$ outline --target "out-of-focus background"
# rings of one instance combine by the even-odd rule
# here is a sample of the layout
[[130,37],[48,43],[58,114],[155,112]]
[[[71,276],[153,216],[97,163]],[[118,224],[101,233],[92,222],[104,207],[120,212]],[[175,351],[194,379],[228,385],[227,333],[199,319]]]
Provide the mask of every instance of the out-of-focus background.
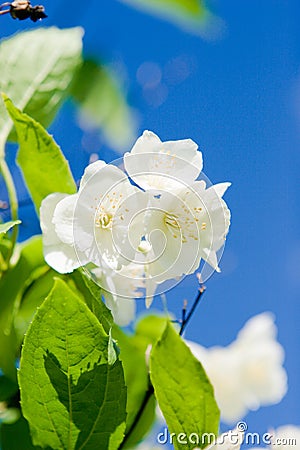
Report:
[[[191,138],[197,142],[204,155],[204,171],[212,182],[231,181],[232,185],[225,198],[232,212],[232,225],[220,265],[223,272],[208,279],[205,297],[185,336],[206,346],[226,345],[234,339],[238,331],[249,317],[264,311],[273,311],[280,334],[278,338],[286,352],[285,366],[289,377],[289,391],[281,403],[249,414],[246,419],[250,431],[262,432],[287,423],[299,424],[300,369],[299,356],[300,326],[300,212],[299,192],[300,170],[300,3],[296,0],[279,0],[269,1],[251,0],[223,2],[219,0],[207,1],[207,7],[217,18],[208,24],[189,26],[178,19],[172,21],[137,10],[118,0],[75,2],[53,0],[43,2],[49,19],[37,25],[15,21],[7,16],[1,17],[0,37],[4,38],[24,29],[45,26],[71,27],[79,25],[85,29],[84,51],[87,56],[95,57],[107,66],[116,78],[127,102],[113,125],[106,123],[103,133],[89,127],[71,102],[66,103],[50,129],[69,160],[75,177],[79,179],[86,164],[98,157],[108,162],[130,149],[135,138],[145,129],[154,130],[163,140]],[[16,168],[13,174],[18,181],[19,196],[21,200],[22,239],[39,232],[38,222]],[[184,297],[191,302],[196,293],[197,279],[191,275],[167,295],[169,309],[179,317]],[[10,146],[8,160],[14,159],[15,147]],[[5,201],[6,195],[1,183],[0,199]],[[113,107],[105,122],[115,115]],[[161,309],[159,297],[153,305]],[[6,219],[7,212],[4,208],[0,215]]]

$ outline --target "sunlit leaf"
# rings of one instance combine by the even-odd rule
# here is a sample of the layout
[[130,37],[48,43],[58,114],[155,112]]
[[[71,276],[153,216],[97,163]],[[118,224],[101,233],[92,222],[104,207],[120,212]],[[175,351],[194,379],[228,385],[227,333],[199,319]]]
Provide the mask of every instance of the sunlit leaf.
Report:
[[143,317],[137,322],[135,330],[137,336],[144,337],[149,343],[154,344],[161,336],[168,322],[168,318],[161,315],[148,314]]
[[25,181],[38,213],[42,199],[54,192],[59,192],[71,194],[76,192],[76,186],[67,161],[55,141],[40,124],[26,114],[17,109],[14,105],[11,100],[4,96],[5,101],[5,105],[15,125],[18,136],[18,140],[20,148],[17,157],[17,161],[20,167]]
[[101,289],[86,272],[82,269],[78,269],[68,276],[68,281],[72,280],[74,282],[74,286],[70,285],[70,287],[76,290],[77,295],[81,296],[89,308],[94,314],[96,316],[106,332],[109,333],[109,332],[113,325],[113,319],[112,315],[110,311],[105,305],[102,300],[102,294]]
[[[0,44],[0,92],[5,92],[13,101],[16,106],[46,126],[51,123],[61,104],[68,94],[68,89],[76,69],[81,62],[82,40],[82,28],[73,28],[61,30],[55,27],[50,28],[40,28],[33,31],[26,31],[4,40]],[[7,114],[3,104],[0,99],[0,145],[1,149],[12,129],[12,123]]]
[[[153,348],[150,358],[150,368],[151,378],[159,405],[166,420],[170,433],[175,433],[173,443],[175,449],[184,449],[193,450],[195,446],[203,448],[210,443],[207,434],[205,439],[200,439],[204,433],[212,433],[217,437],[219,424],[219,410],[214,397],[213,387],[210,383],[200,362],[195,358],[186,344],[171,325],[167,326],[161,338]],[[182,443],[183,438],[181,434],[181,444],[177,438],[181,433],[185,433],[187,443]],[[195,440],[195,435],[199,436],[200,440],[199,445]],[[192,443],[188,438],[193,435]]]
[[97,318],[108,335],[113,323],[113,319],[110,310],[106,307],[101,298],[101,290],[97,284],[82,270],[78,269],[68,276],[62,275],[49,268],[45,273],[40,276],[37,280],[28,287],[22,297],[21,305],[15,316],[15,329],[20,343],[21,343],[37,309],[47,297],[54,286],[55,280],[58,277],[64,280],[73,291],[77,295],[82,299]]
[[121,86],[116,77],[108,68],[91,60],[86,60],[79,70],[71,88],[71,93],[75,101],[78,102],[81,108],[81,123],[88,128],[97,128],[101,130],[107,142],[116,150],[125,151],[132,142],[136,136],[136,131],[135,120],[122,91]]
[[203,31],[203,27],[210,15],[202,0],[119,0],[130,5],[138,9],[143,10],[175,23],[195,33],[201,34]]
[[11,221],[1,224],[0,225],[0,238],[12,228],[15,226],[20,224],[22,222],[19,220],[14,220],[16,221]]
[[109,337],[97,319],[82,300],[62,281],[58,279],[52,291],[37,312],[25,338],[22,354],[19,375],[21,394],[22,411],[29,424],[34,444],[54,450],[67,449],[93,449],[97,448],[113,450],[117,449],[123,437],[126,414],[126,391],[122,365],[115,355],[113,362],[109,350],[111,345]]

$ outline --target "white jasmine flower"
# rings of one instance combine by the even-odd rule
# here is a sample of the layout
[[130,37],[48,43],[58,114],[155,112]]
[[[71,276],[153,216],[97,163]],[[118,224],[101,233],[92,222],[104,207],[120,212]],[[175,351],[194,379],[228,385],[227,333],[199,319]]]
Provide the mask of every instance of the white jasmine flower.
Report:
[[178,190],[174,194],[163,190],[160,195],[150,198],[148,213],[145,218],[146,236],[147,242],[151,244],[149,248],[141,252],[138,259],[144,262],[146,275],[155,283],[160,283],[166,280],[192,273],[199,267],[201,258],[208,262],[215,270],[219,271],[216,252],[223,246],[229,228],[230,220],[230,212],[222,197],[228,187],[229,183],[212,186],[207,189],[203,181],[195,182],[189,187]]
[[198,147],[196,143],[189,139],[174,141],[161,142],[158,136],[149,131],[144,131],[143,135],[138,139],[130,152],[125,153],[124,158],[124,165],[128,174],[134,181],[138,185],[145,190],[151,189],[166,190],[173,190],[189,184],[198,178],[203,166],[202,157],[201,152],[197,151]]
[[273,317],[269,312],[252,317],[245,325],[238,335],[236,340],[227,347],[214,347],[206,349],[195,343],[189,343],[191,350],[203,365],[214,387],[216,399],[221,411],[222,421],[232,423],[241,419],[251,410],[255,410],[262,406],[279,403],[287,391],[287,376],[283,367],[284,351],[282,347],[276,340],[277,331]]
[[[59,200],[54,209],[43,215],[43,232],[46,237],[49,229],[53,230],[52,224],[55,225],[56,244],[64,244],[55,258],[65,258],[71,250],[77,254],[77,267],[90,262],[101,267],[104,262],[112,267],[118,268],[123,263],[129,263],[136,250],[133,246],[133,242],[138,247],[143,231],[142,223],[143,211],[147,205],[147,198],[146,194],[130,184],[126,175],[117,167],[106,164],[102,161],[98,161],[87,167],[81,182],[80,188],[77,194],[65,196]],[[53,268],[59,267],[63,273],[63,263],[54,261],[48,257],[48,246],[44,247],[46,259]],[[135,216],[134,226],[135,232],[132,242],[128,242],[128,228],[132,220]],[[67,270],[72,272],[76,265],[71,263]],[[48,197],[44,201],[42,206],[48,207]],[[141,215],[135,217],[136,213]]]
[[[97,161],[87,167],[81,181],[78,193],[72,195],[54,194],[43,200],[41,210],[41,225],[43,233],[45,260],[54,268],[62,273],[70,272],[80,266],[92,263],[101,269],[102,279],[106,276],[112,280],[112,274],[108,272],[108,267],[120,277],[124,266],[138,263],[142,268],[148,307],[159,283],[173,279],[177,280],[183,275],[192,273],[199,267],[201,259],[207,262],[214,270],[219,271],[217,253],[224,243],[230,222],[230,212],[222,197],[230,183],[219,184],[207,188],[204,181],[195,181],[202,170],[202,155],[197,149],[197,145],[191,140],[171,141],[162,143],[154,133],[144,132],[133,147],[132,151],[124,156],[124,165],[131,179],[117,167],[107,164],[103,161]],[[118,304],[115,300],[111,305],[112,310]],[[124,298],[123,294],[115,293]]]

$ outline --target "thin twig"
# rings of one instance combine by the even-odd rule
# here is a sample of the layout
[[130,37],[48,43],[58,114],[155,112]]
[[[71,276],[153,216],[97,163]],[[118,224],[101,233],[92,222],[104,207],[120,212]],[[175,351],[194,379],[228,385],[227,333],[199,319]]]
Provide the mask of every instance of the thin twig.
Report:
[[186,318],[187,307],[188,303],[187,300],[184,300],[183,305],[182,311],[182,315],[181,324],[183,324],[185,322]]
[[201,285],[199,289],[196,297],[189,313],[187,314],[182,322],[181,328],[179,334],[181,337],[183,333],[192,316],[196,309],[206,289],[204,285]]

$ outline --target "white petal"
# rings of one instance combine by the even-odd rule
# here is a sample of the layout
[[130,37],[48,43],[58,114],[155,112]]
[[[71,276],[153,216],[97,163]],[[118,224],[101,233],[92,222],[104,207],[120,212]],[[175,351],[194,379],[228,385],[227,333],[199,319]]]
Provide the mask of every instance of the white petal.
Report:
[[141,154],[150,152],[158,152],[161,148],[162,143],[158,136],[154,133],[150,131],[147,130],[143,132],[142,136],[139,137],[131,150],[130,154]]
[[106,304],[111,311],[113,315],[115,321],[117,325],[122,326],[126,326],[130,324],[135,318],[136,310],[136,305],[135,300],[126,298],[118,297],[113,301],[109,296],[108,299],[104,293],[104,295],[106,300]]
[[55,227],[52,221],[53,217],[54,211],[58,203],[69,196],[66,194],[54,193],[45,198],[42,202],[40,210],[40,221],[43,234],[43,249],[46,262],[59,273],[69,273],[87,262],[82,254],[78,255],[74,248],[71,246],[62,242],[56,232]]
[[214,190],[219,197],[223,197],[223,196],[227,190],[231,185],[231,183],[227,182],[222,183],[216,184],[208,188]]
[[54,211],[58,203],[65,198],[68,197],[68,194],[58,193],[53,193],[43,199],[41,204],[40,211],[40,224],[43,234],[43,241],[45,245],[49,245],[53,244],[55,245],[58,241],[58,239],[53,222],[52,223]]
[[99,170],[93,170],[87,175],[86,180],[79,192],[75,211],[74,224],[75,228],[74,237],[76,245],[80,251],[85,253],[88,259],[96,265],[101,266],[103,257],[111,263],[119,258],[118,249],[118,242],[113,242],[116,237],[122,241],[127,232],[123,226],[123,234],[119,228],[119,235],[113,234],[113,230],[110,226],[106,228],[101,226],[99,219],[103,211],[112,222],[113,228],[116,228],[115,223],[115,217],[121,201],[132,193],[138,190],[130,184],[127,177],[121,170],[114,166],[106,165],[103,168],[101,164]]
[[221,271],[218,265],[218,261],[217,256],[215,251],[204,248],[203,251],[203,258],[216,272],[220,273]]
[[74,214],[78,198],[78,194],[74,194],[67,196],[58,203],[54,211],[53,218],[53,224],[54,222],[56,232],[62,242],[70,245],[74,245]]
[[104,160],[98,160],[93,163],[87,166],[81,179],[80,186],[80,188],[81,190],[90,179],[92,177],[98,172],[102,169],[107,165]]
[[145,132],[137,141],[131,152],[124,155],[124,165],[127,172],[134,182],[144,189],[147,190],[151,189],[170,190],[178,189],[183,187],[196,179],[202,170],[202,156],[201,152],[197,151],[197,146],[193,141],[189,139],[177,141],[170,141],[162,143],[157,136],[150,132]]
[[57,245],[44,247],[44,254],[45,260],[49,266],[51,266],[53,269],[62,274],[66,273],[70,273],[79,267],[87,263],[81,255],[80,259],[72,246],[59,242]]
[[195,180],[202,170],[203,166],[203,160],[202,153],[198,150],[198,146],[195,142],[190,139],[183,139],[185,140],[172,141],[168,141],[163,143],[163,147],[165,151],[170,150],[171,153],[181,159],[188,161],[193,166],[195,170],[199,174],[194,178]]

